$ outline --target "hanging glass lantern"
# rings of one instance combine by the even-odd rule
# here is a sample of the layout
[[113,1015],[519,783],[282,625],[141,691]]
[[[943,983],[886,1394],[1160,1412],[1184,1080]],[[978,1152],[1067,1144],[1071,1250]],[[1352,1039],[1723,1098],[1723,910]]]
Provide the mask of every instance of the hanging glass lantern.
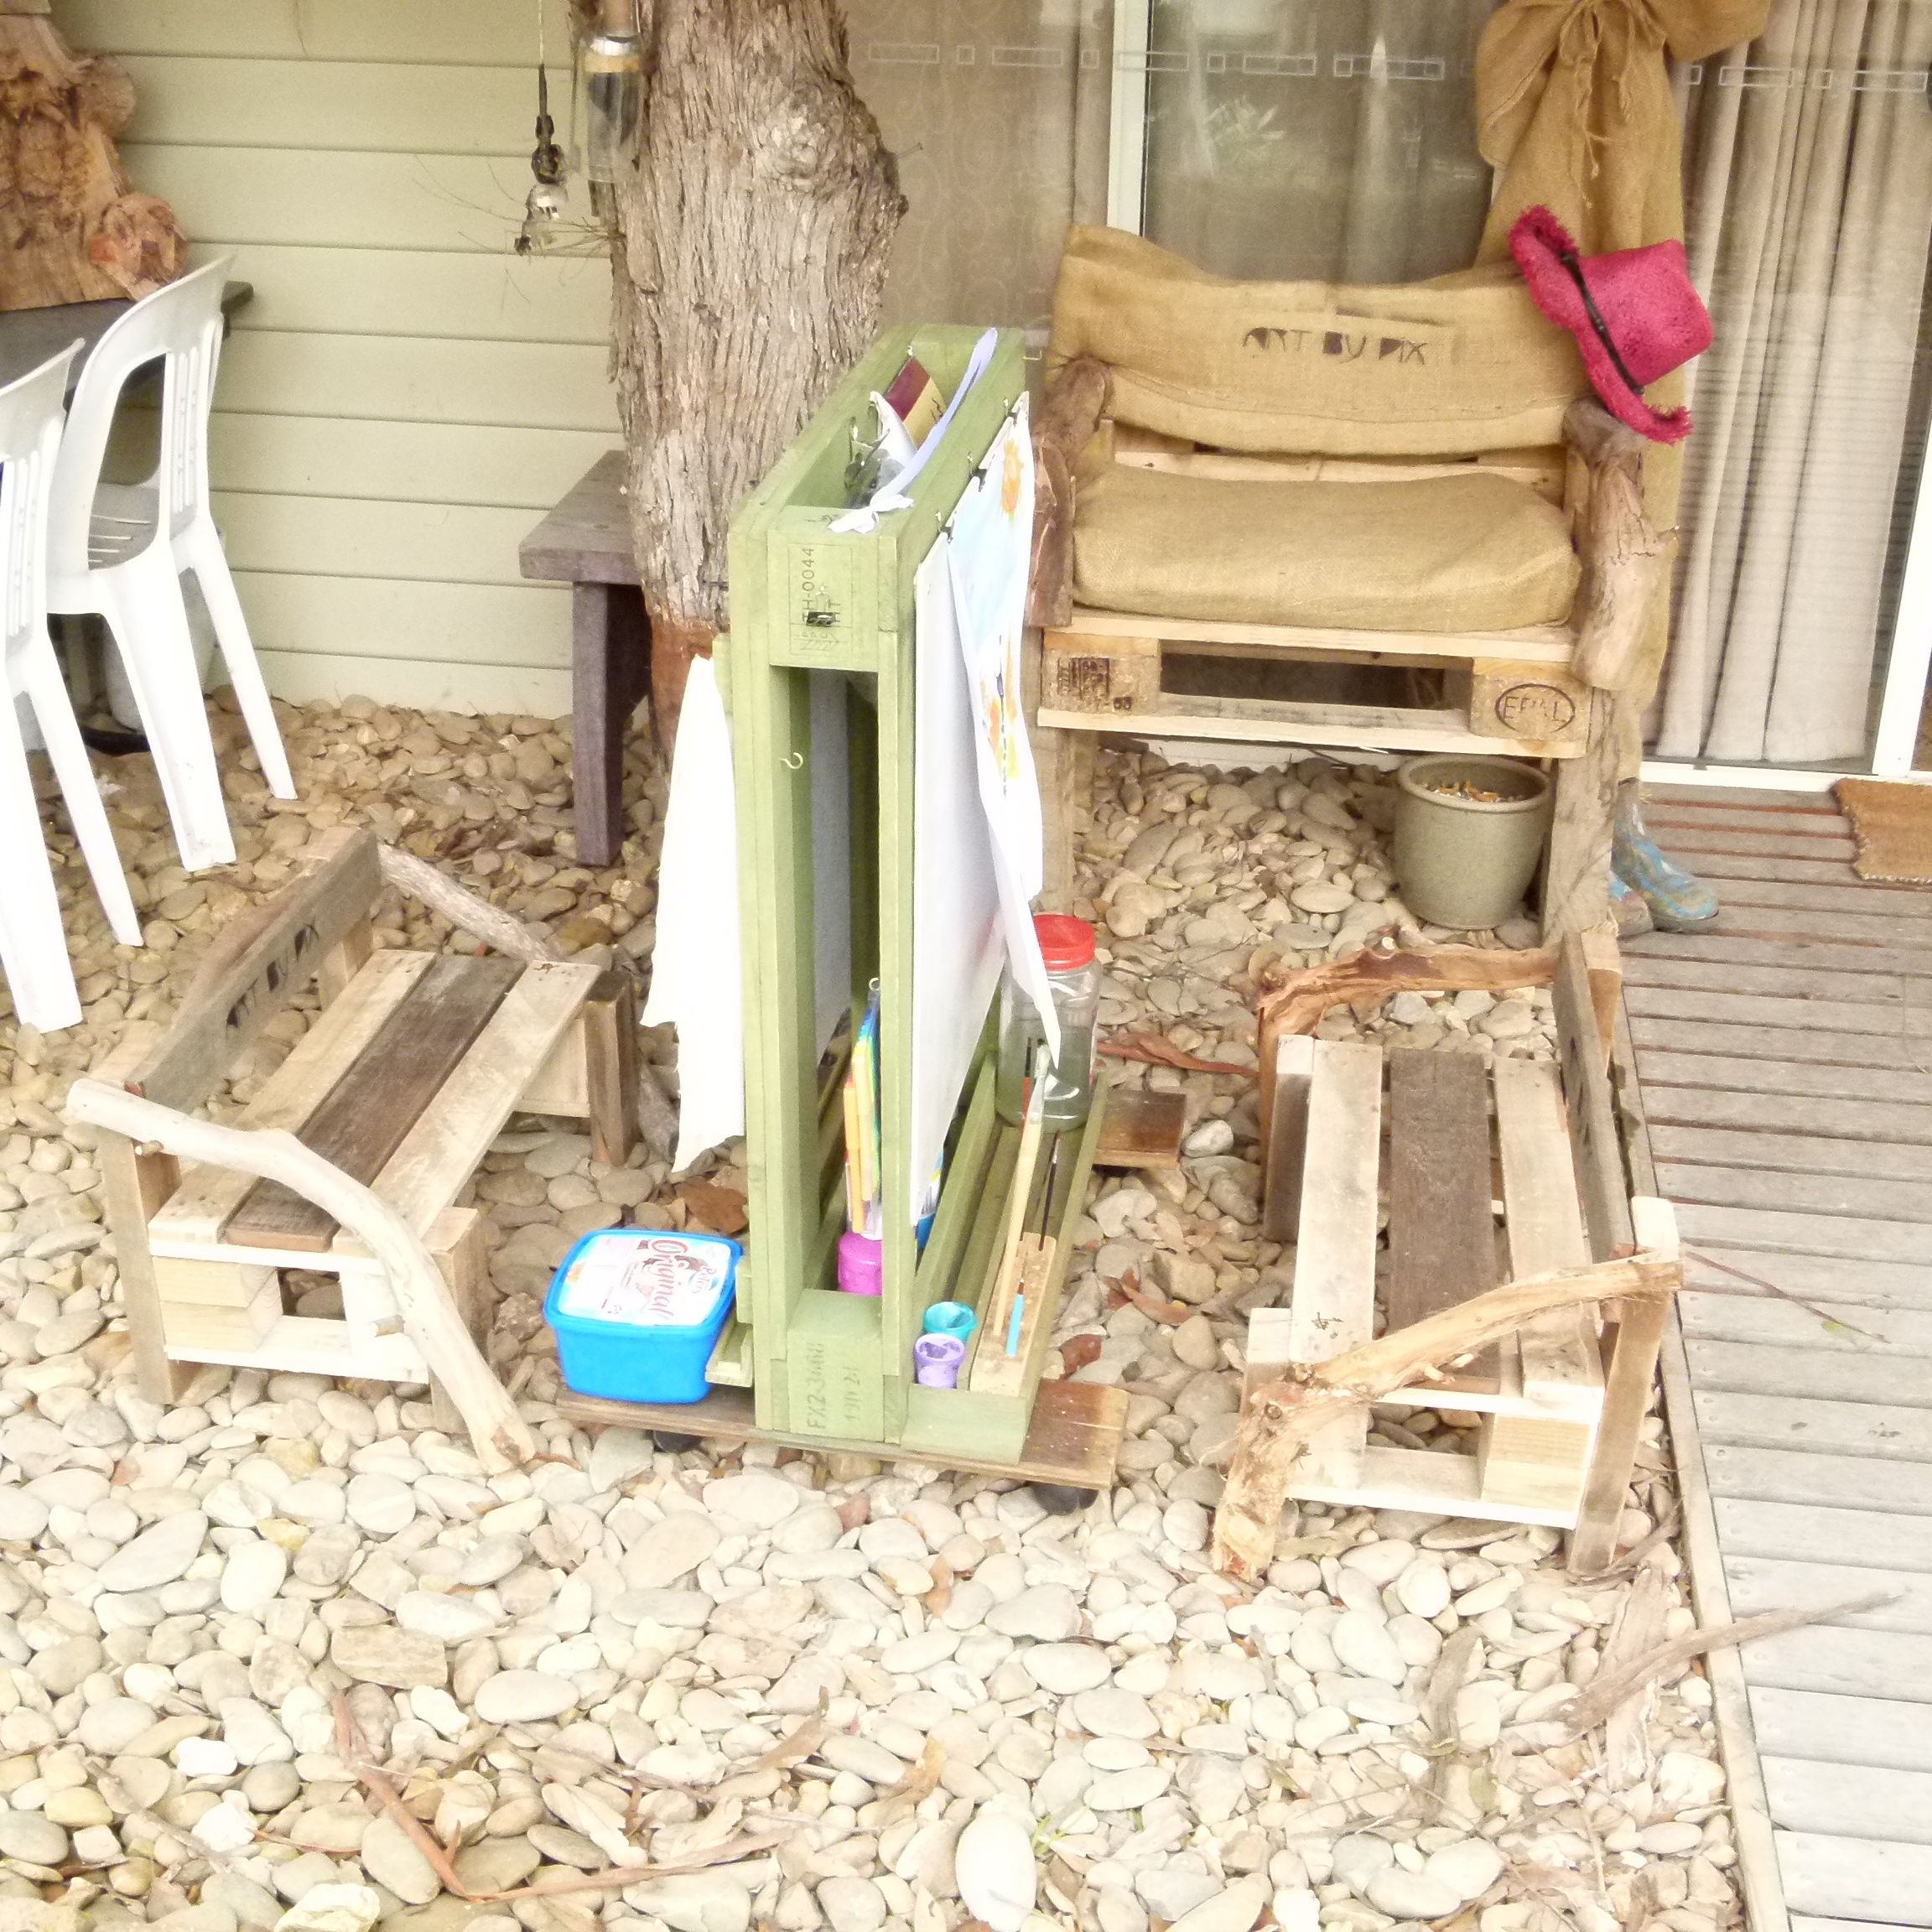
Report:
[[519,254],[548,252],[562,237],[568,219],[568,199],[563,185],[564,166],[563,153],[554,138],[554,124],[548,106],[547,72],[539,51],[538,113],[535,126],[535,145],[530,159],[534,183],[527,198],[524,217],[515,246]]
[[607,220],[615,210],[610,186],[636,153],[642,112],[645,66],[643,38],[638,29],[632,0],[605,0],[603,25],[583,41],[581,53],[584,104],[584,168],[595,210]]

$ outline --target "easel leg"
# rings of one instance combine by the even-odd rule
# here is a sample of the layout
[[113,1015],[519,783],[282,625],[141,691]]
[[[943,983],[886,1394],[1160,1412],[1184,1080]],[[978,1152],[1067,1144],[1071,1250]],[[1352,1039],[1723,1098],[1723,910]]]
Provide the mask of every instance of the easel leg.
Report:
[[1602,922],[1607,917],[1611,849],[1618,773],[1617,699],[1608,693],[1593,692],[1587,746],[1582,756],[1555,761],[1555,804],[1542,895],[1542,935],[1546,944]]
[[598,979],[583,1008],[580,1026],[584,1057],[587,1101],[595,1157],[611,1166],[625,1166],[638,1139],[638,1049],[635,982],[626,974],[610,971]]

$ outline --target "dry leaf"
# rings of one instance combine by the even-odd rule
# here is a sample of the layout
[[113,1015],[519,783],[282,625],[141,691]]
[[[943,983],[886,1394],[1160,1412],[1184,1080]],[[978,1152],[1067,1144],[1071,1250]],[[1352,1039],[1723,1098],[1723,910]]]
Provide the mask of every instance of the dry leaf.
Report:
[[1201,1072],[1231,1075],[1250,1079],[1257,1078],[1256,1068],[1201,1059],[1182,1051],[1159,1035],[1127,1032],[1102,1042],[1098,1051],[1104,1056]]
[[918,1762],[899,1780],[880,1794],[878,1803],[883,1809],[879,1820],[882,1824],[906,1815],[937,1789],[944,1763],[944,1751],[938,1739],[928,1737]]
[[692,1181],[673,1190],[678,1198],[684,1203],[693,1222],[716,1233],[733,1238],[745,1230],[748,1225],[746,1199],[743,1192],[704,1181]]
[[1096,1332],[1082,1332],[1070,1337],[1059,1345],[1063,1374],[1070,1376],[1097,1359],[1101,1353],[1103,1337]]
[[1197,1311],[1187,1305],[1163,1300],[1145,1293],[1140,1288],[1136,1273],[1130,1270],[1116,1281],[1116,1289],[1124,1298],[1151,1318],[1166,1325],[1177,1326],[1189,1319]]

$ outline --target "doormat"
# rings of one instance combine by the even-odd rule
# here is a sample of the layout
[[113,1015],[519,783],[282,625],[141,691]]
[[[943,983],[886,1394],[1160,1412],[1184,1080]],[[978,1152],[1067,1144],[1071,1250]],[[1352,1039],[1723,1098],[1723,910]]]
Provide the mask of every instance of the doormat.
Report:
[[1857,849],[1853,869],[1862,879],[1932,886],[1932,783],[1893,782],[1862,779],[1840,780],[1835,789],[1838,802],[1852,822]]

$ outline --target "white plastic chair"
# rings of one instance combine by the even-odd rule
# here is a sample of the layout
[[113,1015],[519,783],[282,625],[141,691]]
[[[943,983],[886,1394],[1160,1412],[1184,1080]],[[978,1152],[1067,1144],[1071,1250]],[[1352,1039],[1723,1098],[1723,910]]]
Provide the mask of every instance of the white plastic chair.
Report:
[[[112,630],[157,767],[183,864],[190,871],[233,860],[234,852],[179,574],[194,570],[264,774],[277,797],[295,797],[284,748],[209,505],[206,436],[222,330],[221,298],[230,257],[225,257],[142,299],[106,331],[83,367],[61,447],[49,513],[49,607],[60,613],[99,613]],[[101,482],[116,407],[127,378],[157,359],[164,361],[158,466],[145,484],[128,488]]]
[[78,343],[0,390],[0,661],[4,666],[3,704],[0,704],[0,837],[8,846],[0,899],[0,957],[19,1019],[45,1031],[77,1024],[82,1016],[21,728],[21,700],[29,706],[60,783],[80,848],[117,939],[130,946],[142,943],[141,928],[47,629],[46,542],[49,494],[61,434],[66,374]]

